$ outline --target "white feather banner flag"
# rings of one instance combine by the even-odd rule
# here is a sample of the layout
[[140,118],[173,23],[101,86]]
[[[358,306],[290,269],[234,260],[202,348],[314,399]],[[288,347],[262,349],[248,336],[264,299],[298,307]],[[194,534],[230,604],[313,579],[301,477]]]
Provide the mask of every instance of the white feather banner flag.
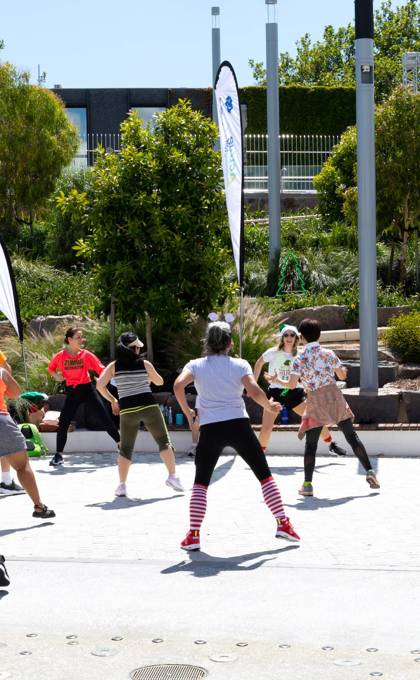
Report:
[[230,62],[224,61],[220,66],[217,73],[215,83],[215,89],[219,129],[226,200],[233,251],[239,283],[241,290],[243,285],[244,253],[244,215],[243,192],[243,135],[241,113],[237,80]]
[[10,259],[5,244],[0,236],[0,310],[10,322],[16,331],[20,341],[23,341],[22,321],[21,323],[19,304],[14,276]]

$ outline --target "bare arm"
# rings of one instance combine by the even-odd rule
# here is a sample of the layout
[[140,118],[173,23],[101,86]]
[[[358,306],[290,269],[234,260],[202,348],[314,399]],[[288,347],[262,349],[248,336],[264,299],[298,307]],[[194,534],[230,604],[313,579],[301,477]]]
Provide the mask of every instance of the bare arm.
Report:
[[144,360],[144,364],[148,376],[149,382],[159,386],[163,384],[164,382],[163,378],[162,377],[156,370],[153,365],[153,364],[146,360]]
[[174,393],[181,408],[184,414],[187,419],[190,429],[192,429],[195,417],[195,411],[189,407],[186,397],[185,392],[185,388],[190,384],[194,382],[193,374],[188,370],[183,370],[176,380],[174,384]]
[[21,390],[18,384],[7,370],[3,368],[2,374],[2,378],[6,386],[6,390],[5,395],[10,398],[14,399],[20,396]]
[[99,392],[107,401],[111,403],[112,411],[114,415],[119,415],[119,406],[117,398],[108,391],[107,386],[110,381],[114,376],[115,372],[115,362],[111,362],[102,372],[100,376],[96,382],[96,387]]
[[254,366],[253,373],[255,381],[258,382],[262,368],[266,362],[265,361],[262,356],[256,361],[256,362]]
[[276,382],[280,383],[284,388],[294,389],[297,387],[299,380],[299,375],[291,373],[287,382],[276,378]]
[[253,375],[247,375],[242,378],[242,383],[247,391],[247,395],[249,396],[266,410],[267,410],[273,413],[277,413],[280,411],[281,405],[271,399],[269,400],[262,389],[258,385]]
[[62,382],[65,380],[63,374],[57,369],[56,371],[52,371],[49,369],[47,369],[49,373],[54,380],[58,382]]
[[347,378],[347,374],[348,372],[346,367],[341,365],[335,369],[335,373],[339,379],[345,381]]

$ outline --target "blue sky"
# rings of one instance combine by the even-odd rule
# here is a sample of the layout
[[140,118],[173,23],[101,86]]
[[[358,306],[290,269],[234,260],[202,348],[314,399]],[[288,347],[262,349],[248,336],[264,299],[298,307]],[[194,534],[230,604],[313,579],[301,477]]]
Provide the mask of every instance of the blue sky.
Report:
[[[0,36],[7,44],[0,57],[31,73],[32,79],[36,79],[38,63],[47,73],[47,87],[59,83],[64,87],[203,87],[211,86],[211,5],[219,5],[221,10],[220,18],[222,59],[229,59],[234,66],[241,86],[253,84],[248,58],[265,61],[265,31],[266,11],[265,0],[171,0],[122,0],[118,2],[106,0],[4,0],[1,4]],[[279,29],[279,51],[294,51],[294,42],[306,32],[319,39],[326,24],[337,27],[353,20],[354,0],[279,0],[277,10]],[[393,3],[396,7],[404,3],[400,0]],[[381,6],[377,0],[374,7]]]

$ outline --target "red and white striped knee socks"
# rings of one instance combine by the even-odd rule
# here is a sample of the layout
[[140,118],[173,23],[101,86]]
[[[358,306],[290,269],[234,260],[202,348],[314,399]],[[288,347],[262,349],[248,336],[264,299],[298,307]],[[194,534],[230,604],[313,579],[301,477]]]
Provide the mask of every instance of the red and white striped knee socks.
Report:
[[190,531],[200,530],[206,512],[207,500],[207,493],[208,487],[200,484],[193,484],[192,493],[190,503]]
[[261,481],[262,493],[266,504],[276,519],[285,517],[285,513],[284,511],[283,504],[280,492],[277,485],[272,476],[271,476]]

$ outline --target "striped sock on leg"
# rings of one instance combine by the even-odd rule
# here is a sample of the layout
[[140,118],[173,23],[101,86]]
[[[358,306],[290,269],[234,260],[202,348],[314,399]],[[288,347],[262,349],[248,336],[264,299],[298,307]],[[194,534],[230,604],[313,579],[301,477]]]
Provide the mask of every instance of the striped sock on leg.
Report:
[[285,513],[284,511],[283,504],[280,492],[277,485],[272,476],[271,476],[261,481],[262,493],[266,504],[276,519],[285,517]]
[[200,484],[193,484],[192,493],[190,503],[190,529],[199,531],[205,516],[207,501],[207,493],[208,487]]

